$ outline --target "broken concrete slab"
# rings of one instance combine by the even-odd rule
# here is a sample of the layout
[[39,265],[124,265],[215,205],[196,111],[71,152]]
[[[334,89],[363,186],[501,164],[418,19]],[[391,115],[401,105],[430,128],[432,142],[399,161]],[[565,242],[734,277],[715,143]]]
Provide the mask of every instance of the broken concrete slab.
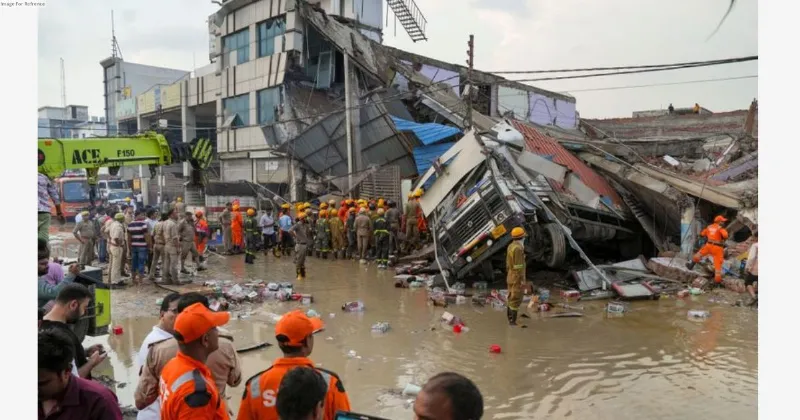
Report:
[[694,270],[689,270],[686,266],[688,260],[680,257],[669,258],[665,257],[659,257],[648,260],[647,267],[653,272],[662,277],[687,283],[689,283],[701,275],[701,273],[699,273]]

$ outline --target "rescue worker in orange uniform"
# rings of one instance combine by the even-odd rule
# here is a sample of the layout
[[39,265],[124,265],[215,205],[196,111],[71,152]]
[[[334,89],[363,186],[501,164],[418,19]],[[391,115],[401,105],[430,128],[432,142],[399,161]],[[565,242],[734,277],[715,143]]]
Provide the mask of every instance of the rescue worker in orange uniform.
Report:
[[701,231],[700,235],[708,239],[703,246],[693,257],[691,262],[687,263],[687,268],[691,270],[696,263],[700,262],[701,258],[710,255],[713,259],[715,274],[714,280],[716,284],[722,284],[722,267],[724,259],[724,241],[728,239],[728,231],[721,225],[728,221],[724,216],[720,215],[714,219],[714,222]]
[[206,259],[204,255],[210,234],[209,227],[203,212],[198,210],[195,214],[196,218],[195,227],[195,244],[199,257],[200,264],[197,271],[205,270],[205,263]]
[[210,370],[205,364],[208,356],[218,348],[218,327],[225,325],[230,320],[230,314],[226,312],[214,313],[199,302],[188,307],[177,316],[174,327],[174,334],[178,342],[179,350],[175,358],[169,361],[162,370],[160,377],[161,420],[188,420],[193,419],[228,420],[229,416],[225,404],[221,399]]
[[270,368],[255,375],[248,380],[244,391],[238,414],[237,420],[278,420],[278,414],[276,409],[277,393],[283,376],[290,370],[296,367],[307,367],[318,371],[327,383],[328,389],[324,404],[324,420],[334,420],[337,411],[350,411],[350,403],[341,380],[335,373],[315,366],[314,362],[308,358],[314,347],[314,335],[323,329],[323,321],[317,317],[310,318],[303,312],[298,309],[283,315],[275,327],[276,339],[284,356],[275,360]]
[[243,217],[240,211],[240,207],[238,201],[233,203],[232,211],[233,210],[231,222],[232,239],[234,251],[235,255],[236,254],[242,253],[244,249],[243,232]]

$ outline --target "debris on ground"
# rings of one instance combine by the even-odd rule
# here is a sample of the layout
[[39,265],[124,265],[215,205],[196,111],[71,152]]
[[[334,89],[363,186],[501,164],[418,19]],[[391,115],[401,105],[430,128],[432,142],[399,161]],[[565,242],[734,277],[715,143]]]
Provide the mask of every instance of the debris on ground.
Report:
[[342,305],[342,310],[346,312],[361,312],[365,310],[365,305],[360,301],[350,301],[352,302],[347,302]]
[[387,322],[379,322],[377,323],[372,325],[371,330],[374,332],[380,333],[384,333],[388,332],[390,328],[390,324]]

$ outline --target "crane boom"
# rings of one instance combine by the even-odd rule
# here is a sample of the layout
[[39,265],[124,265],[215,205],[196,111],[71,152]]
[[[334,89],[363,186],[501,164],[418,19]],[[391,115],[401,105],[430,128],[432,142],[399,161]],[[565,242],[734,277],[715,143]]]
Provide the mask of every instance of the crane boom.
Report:
[[195,138],[189,143],[168,140],[164,135],[153,132],[147,132],[142,134],[117,137],[100,137],[73,139],[40,138],[38,142],[38,172],[55,179],[68,169],[85,169],[87,174],[87,181],[93,192],[98,180],[97,176],[100,168],[107,167],[110,174],[115,175],[122,166],[149,165],[151,176],[155,176],[157,167],[176,163],[189,162],[195,171],[204,171],[209,167],[212,159],[213,151],[211,141],[205,138]]

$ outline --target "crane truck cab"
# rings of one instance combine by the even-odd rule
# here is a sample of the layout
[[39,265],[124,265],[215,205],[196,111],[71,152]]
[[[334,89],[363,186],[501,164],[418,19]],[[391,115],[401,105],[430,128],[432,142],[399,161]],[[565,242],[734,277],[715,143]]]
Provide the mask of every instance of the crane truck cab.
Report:
[[[90,187],[86,177],[66,176],[54,179],[54,183],[62,202],[61,209],[65,218],[69,220],[74,220],[75,216],[83,210],[91,206],[89,196]],[[51,200],[51,216],[56,217],[55,205],[53,206]]]

